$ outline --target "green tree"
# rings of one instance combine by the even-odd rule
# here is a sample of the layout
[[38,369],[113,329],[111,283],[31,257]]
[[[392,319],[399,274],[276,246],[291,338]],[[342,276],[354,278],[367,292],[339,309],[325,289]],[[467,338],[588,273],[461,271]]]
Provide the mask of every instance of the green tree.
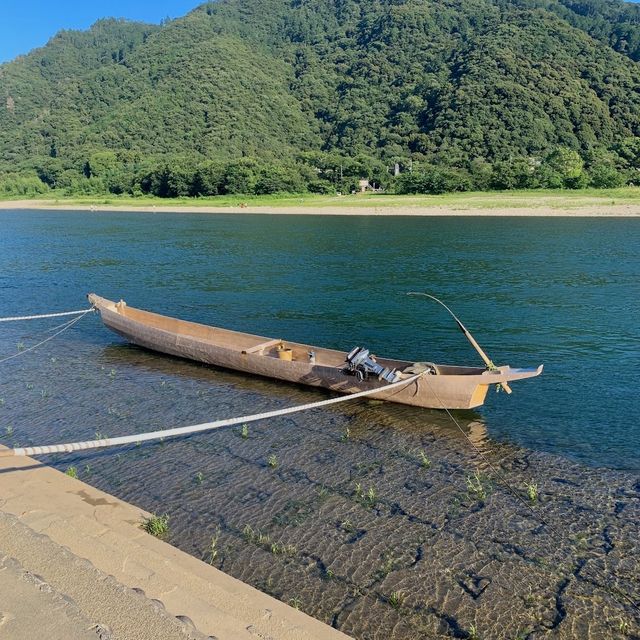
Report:
[[254,160],[244,159],[228,164],[225,169],[223,184],[223,189],[224,193],[233,194],[244,194],[248,195],[256,193],[255,192],[257,178],[256,173],[256,164]]
[[560,147],[551,152],[544,160],[545,164],[553,171],[559,175],[563,186],[569,188],[578,188],[586,186],[587,178],[584,169],[584,162],[578,152],[574,150]]

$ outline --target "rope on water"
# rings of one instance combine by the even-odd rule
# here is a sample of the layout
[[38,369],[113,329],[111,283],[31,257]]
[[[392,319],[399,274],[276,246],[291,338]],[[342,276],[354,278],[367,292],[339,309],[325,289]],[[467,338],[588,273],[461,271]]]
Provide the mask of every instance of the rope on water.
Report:
[[67,316],[85,314],[96,310],[92,306],[90,309],[86,309],[74,311],[60,312],[45,314],[35,315],[17,316],[0,318],[0,322],[6,322],[28,320],[32,320]]
[[290,414],[343,402],[406,386],[416,381],[427,372],[423,372],[406,379],[384,386],[330,399],[282,409],[195,425],[168,429],[157,431],[98,440],[0,450],[0,457],[19,456],[29,456],[56,453],[70,453],[83,450],[117,446],[186,435],[238,424],[258,421]]
[[28,348],[24,349],[4,358],[0,359],[0,364],[1,364],[19,356],[23,355],[32,351],[66,331],[82,319],[86,315],[94,310],[93,308],[81,312],[83,314],[63,324],[61,329],[55,333],[38,343]]

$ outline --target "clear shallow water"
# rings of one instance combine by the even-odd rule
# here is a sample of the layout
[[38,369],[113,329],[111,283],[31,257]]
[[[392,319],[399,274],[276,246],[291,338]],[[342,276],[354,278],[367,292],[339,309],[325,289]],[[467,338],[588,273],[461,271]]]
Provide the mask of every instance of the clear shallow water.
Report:
[[[371,218],[228,215],[1,211],[0,216],[0,316],[32,312],[81,308],[89,291],[171,315],[232,328],[346,349],[361,343],[382,354],[455,363],[477,363],[478,357],[441,308],[425,299],[406,297],[406,291],[428,291],[447,301],[495,361],[516,366],[546,364],[541,378],[513,385],[514,396],[492,393],[478,417],[492,439],[561,455],[595,466],[640,470],[640,396],[638,389],[640,357],[640,221],[632,219],[466,218]],[[62,337],[77,368],[92,368],[113,348],[123,355],[123,343],[91,316]],[[50,325],[4,325],[0,334],[0,357],[14,352],[17,343],[33,344]],[[0,393],[12,395],[11,373],[19,370],[36,380],[41,363],[38,355],[27,355],[3,366]],[[68,385],[68,402],[54,418],[63,423],[74,402],[74,389]],[[251,397],[239,400],[241,413],[254,411]],[[33,425],[28,438],[34,442],[46,432]],[[60,361],[58,375],[71,381],[73,374]],[[46,347],[55,353],[55,340]]]
[[[482,411],[455,413],[463,430],[485,454],[480,458],[444,413],[364,400],[251,425],[246,440],[237,427],[170,441],[41,459],[63,470],[75,465],[80,479],[147,510],[170,515],[169,542],[208,562],[216,539],[214,566],[362,640],[415,640],[470,637],[473,628],[486,638],[561,637],[597,640],[619,638],[622,620],[633,638],[640,634],[640,620],[610,585],[638,601],[640,510],[638,399],[638,222],[634,220],[379,219],[52,212],[0,212],[0,316],[83,307],[88,291],[180,317],[346,349],[362,343],[385,355],[462,363],[479,361],[449,318],[435,303],[406,297],[408,290],[428,290],[448,301],[497,363],[547,365],[543,377],[515,385],[513,397],[492,393]],[[130,347],[91,316],[36,350],[0,365],[0,443],[13,446],[117,436],[268,410],[327,397],[324,392],[226,372]],[[58,321],[0,324],[0,359],[47,337]],[[495,467],[524,499],[532,482],[540,493],[530,511],[496,480]],[[468,490],[475,473],[481,474],[485,498]]]

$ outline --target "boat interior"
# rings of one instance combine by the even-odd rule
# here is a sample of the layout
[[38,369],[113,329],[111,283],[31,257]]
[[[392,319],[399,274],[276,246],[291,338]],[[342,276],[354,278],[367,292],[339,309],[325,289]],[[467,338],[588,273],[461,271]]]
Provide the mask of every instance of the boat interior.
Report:
[[[178,319],[127,306],[124,300],[113,304],[112,310],[132,320],[164,331],[194,338],[216,346],[237,351],[249,355],[256,355],[284,360],[311,363],[317,365],[344,369],[347,352],[330,349],[234,331]],[[408,361],[376,357],[376,361],[385,367],[394,368],[401,372],[416,373],[413,367],[417,365],[428,365],[436,375],[477,375],[486,370],[482,367],[466,367],[428,363],[419,363]]]

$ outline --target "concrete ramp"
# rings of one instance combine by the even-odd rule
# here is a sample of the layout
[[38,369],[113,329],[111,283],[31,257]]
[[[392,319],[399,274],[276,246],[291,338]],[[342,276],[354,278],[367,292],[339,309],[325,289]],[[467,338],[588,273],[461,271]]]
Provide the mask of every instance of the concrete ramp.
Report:
[[0,566],[0,596],[11,591],[17,584],[25,598],[20,608],[17,598],[0,599],[0,615],[5,615],[4,630],[0,621],[0,638],[16,639],[40,637],[29,632],[29,612],[34,618],[55,609],[55,619],[62,629],[73,629],[58,635],[47,633],[47,637],[71,640],[89,638],[138,640],[214,638],[220,640],[346,640],[348,636],[275,599],[144,532],[139,525],[146,512],[29,458],[0,458],[0,556],[8,567]]

